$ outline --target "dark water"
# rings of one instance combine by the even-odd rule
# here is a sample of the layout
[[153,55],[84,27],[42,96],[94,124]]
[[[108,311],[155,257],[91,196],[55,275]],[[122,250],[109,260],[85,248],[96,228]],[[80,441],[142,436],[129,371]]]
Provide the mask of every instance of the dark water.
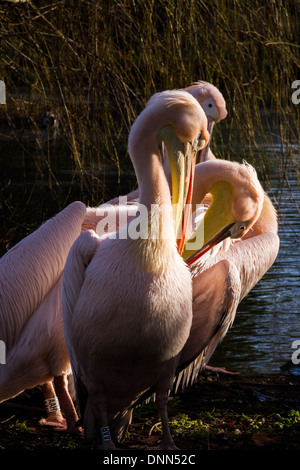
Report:
[[[269,271],[241,303],[238,310],[234,324],[223,341],[218,347],[209,365],[225,366],[228,370],[258,373],[275,373],[279,371],[280,366],[290,359],[293,351],[292,342],[300,338],[300,226],[300,215],[296,206],[300,207],[300,190],[294,167],[287,168],[288,183],[278,185],[279,178],[275,170],[271,182],[272,190],[265,189],[276,202],[279,220],[279,233],[281,241],[280,250],[276,261]],[[24,152],[20,152],[20,147],[13,148],[5,142],[1,145],[2,155],[5,150],[5,158],[1,158],[1,173],[5,174],[6,180],[12,179],[12,189],[23,182]],[[59,146],[55,147],[57,177],[61,176],[61,185],[69,183],[63,157],[60,159]],[[28,162],[28,151],[25,156],[27,160],[27,180],[31,170],[36,182],[36,189],[41,185],[47,186],[48,180],[39,174],[35,177],[36,167]],[[294,156],[299,166],[300,161],[299,146],[295,145],[294,150]],[[114,196],[115,189],[111,189],[111,193],[109,198]],[[275,147],[269,150],[273,154],[277,151]],[[8,155],[13,152],[13,159]],[[121,193],[126,195],[126,190]],[[52,160],[51,166],[55,165]],[[18,148],[20,153],[18,157]]]
[[[296,206],[300,207],[300,189],[295,172],[291,165],[288,169],[288,184],[278,188],[278,179],[274,178],[271,183],[273,191],[265,190],[270,196],[275,195],[278,205],[275,203],[278,213],[280,244],[279,254],[274,264],[261,280],[241,303],[238,309],[235,321],[224,340],[218,347],[209,365],[225,366],[228,370],[255,373],[274,373],[279,372],[280,367],[291,358],[292,353],[297,350],[291,346],[294,340],[300,340],[300,215]],[[294,154],[299,167],[300,158],[299,147],[295,145]]]

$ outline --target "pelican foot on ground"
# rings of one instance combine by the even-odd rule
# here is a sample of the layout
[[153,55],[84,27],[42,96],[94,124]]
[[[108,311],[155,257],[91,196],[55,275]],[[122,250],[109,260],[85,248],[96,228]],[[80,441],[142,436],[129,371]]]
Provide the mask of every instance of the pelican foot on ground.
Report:
[[48,418],[43,418],[39,420],[39,425],[42,426],[46,426],[51,427],[57,431],[65,432],[74,435],[83,435],[83,430],[81,427],[77,427],[69,424],[68,425],[66,419],[62,418],[58,418],[56,419],[52,417],[46,417]]
[[66,420],[62,417],[53,417],[48,416],[47,418],[43,418],[39,420],[39,425],[43,426],[47,426],[55,428],[59,428],[61,430],[67,430]]
[[117,448],[113,442],[114,441],[108,441],[104,443],[101,446],[101,450],[121,450]]
[[205,369],[206,370],[217,373],[219,373],[227,375],[238,375],[241,373],[239,372],[235,372],[227,371],[225,367],[216,367],[206,366]]

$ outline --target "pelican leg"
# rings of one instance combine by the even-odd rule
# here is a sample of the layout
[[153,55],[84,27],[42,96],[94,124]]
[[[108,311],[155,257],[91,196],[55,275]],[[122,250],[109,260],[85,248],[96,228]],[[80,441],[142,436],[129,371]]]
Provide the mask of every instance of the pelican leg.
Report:
[[102,440],[102,449],[105,450],[116,450],[116,447],[111,437],[110,430],[108,424],[107,411],[106,402],[101,402],[99,407],[101,416],[101,425],[100,429]]
[[160,445],[160,449],[167,450],[178,450],[172,438],[169,426],[167,410],[168,397],[168,393],[165,391],[156,391],[156,403],[160,414],[162,425],[162,440]]
[[59,402],[52,382],[48,382],[42,385],[41,384],[41,389],[44,396],[45,403],[47,411],[47,418],[42,418],[39,422],[40,425],[44,425],[57,427],[64,428],[66,427],[66,421],[63,416],[61,412]]
[[111,437],[110,430],[109,426],[102,426],[100,429],[102,440],[102,448],[105,450],[112,449],[116,449]]
[[107,399],[104,393],[98,393],[97,396],[93,395],[88,396],[84,413],[84,432],[86,440],[101,450],[117,450],[112,439],[108,422],[107,409]]
[[78,419],[74,404],[69,392],[68,387],[68,380],[67,375],[61,375],[63,376],[58,376],[54,378],[54,384],[56,393],[61,404],[66,418],[67,431],[73,434],[77,434],[83,431],[75,426]]

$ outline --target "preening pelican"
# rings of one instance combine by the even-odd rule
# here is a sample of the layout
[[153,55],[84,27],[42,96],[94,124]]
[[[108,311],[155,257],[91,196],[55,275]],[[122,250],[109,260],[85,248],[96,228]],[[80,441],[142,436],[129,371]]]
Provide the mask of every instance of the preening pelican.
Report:
[[[179,355],[174,384],[174,392],[181,386],[182,389],[196,380],[200,372],[208,363],[217,346],[224,337],[234,320],[238,305],[272,265],[276,258],[279,247],[279,238],[277,234],[277,218],[275,209],[269,198],[264,192],[257,178],[255,170],[249,165],[215,159],[196,165],[193,198],[194,212],[207,193],[211,193],[212,200],[208,209],[197,224],[198,240],[194,233],[186,245],[182,255],[190,266],[193,286],[193,318],[189,337],[183,349]],[[154,392],[150,388],[136,403],[142,402]],[[227,244],[222,244],[222,240],[227,240]]]
[[[109,237],[101,242],[95,232],[87,231],[78,238],[69,253],[64,274],[62,309],[66,340],[71,362],[80,412],[87,439],[97,438],[101,433],[104,448],[114,448],[119,436],[119,427],[129,423],[131,413],[130,408],[140,395],[151,386],[155,387],[157,405],[161,416],[163,433],[162,448],[175,449],[169,428],[166,408],[168,393],[172,387],[178,355],[188,339],[192,318],[192,281],[189,269],[177,251],[176,240],[185,202],[191,189],[195,144],[200,132],[206,145],[208,138],[206,117],[198,102],[188,93],[181,91],[161,92],[152,103],[148,105],[133,124],[128,141],[129,152],[135,169],[140,191],[139,210],[144,216],[133,220],[113,237]],[[163,169],[157,144],[160,138],[167,144],[172,177],[173,215],[169,187]],[[131,236],[138,223],[140,227],[140,237]]]
[[[278,254],[279,242],[276,210],[271,201],[260,185],[255,171],[250,165],[218,160],[197,165],[195,173],[193,204],[199,204],[207,192],[212,193],[212,202],[197,230],[203,230],[203,245],[199,251],[203,253],[214,245],[229,236],[233,239],[238,238],[235,243],[231,241],[223,251],[222,247],[203,261],[203,257],[198,259],[197,250],[193,253],[187,248],[182,254],[189,263],[193,279],[193,321],[189,338],[181,354],[177,371],[177,386],[182,379],[182,384],[191,383],[208,363],[219,342],[223,339],[234,320],[238,305],[273,264]],[[219,231],[218,226],[224,228]]]

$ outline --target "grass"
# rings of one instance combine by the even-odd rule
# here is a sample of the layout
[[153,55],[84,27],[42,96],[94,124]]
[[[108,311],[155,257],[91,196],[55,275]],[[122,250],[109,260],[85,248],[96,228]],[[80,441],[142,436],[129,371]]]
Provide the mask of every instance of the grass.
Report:
[[[170,429],[175,442],[184,444],[185,448],[200,448],[206,449],[210,447],[226,448],[227,444],[232,448],[238,448],[242,446],[264,447],[280,445],[281,439],[299,435],[300,424],[300,412],[292,408],[280,413],[272,412],[266,413],[266,409],[259,412],[255,406],[254,410],[248,409],[246,413],[240,413],[230,408],[214,409],[200,412],[197,417],[181,412],[170,412]],[[16,449],[19,443],[20,448],[40,449],[42,445],[54,449],[73,451],[89,449],[87,444],[81,439],[62,433],[53,433],[49,430],[48,435],[34,428],[29,426],[26,421],[17,420],[7,427],[7,434],[6,449]],[[145,444],[149,440],[151,447],[161,439],[161,422],[155,422],[155,413],[152,414],[152,405],[143,405],[143,412],[135,412],[135,417],[124,443],[124,448],[129,448],[140,439]],[[177,405],[181,400],[177,398]],[[149,415],[145,419],[145,413]]]
[[275,416],[276,422],[275,420],[274,426],[280,429],[284,429],[289,428],[287,429],[294,428],[299,428],[300,426],[300,412],[297,410],[293,410],[293,409],[288,412],[286,417],[279,415],[281,414],[276,414]]
[[28,429],[26,421],[22,421],[16,420],[15,422],[9,425],[8,433],[15,437],[21,434],[27,433],[28,431]]
[[[291,408],[284,411],[276,412],[276,407],[270,408],[267,413],[265,407],[259,410],[259,405],[254,407],[243,406],[244,411],[240,413],[237,409],[225,408],[214,408],[211,410],[202,411],[193,416],[186,413],[180,412],[181,404],[180,398],[176,397],[173,404],[169,408],[169,418],[170,429],[175,441],[180,442],[181,439],[191,443],[195,442],[199,446],[200,442],[206,443],[208,439],[212,442],[215,441],[230,441],[232,446],[237,446],[240,441],[251,441],[258,446],[262,446],[275,444],[286,432],[291,436],[293,432],[298,433],[300,425],[300,414],[299,410]],[[139,409],[135,411],[134,420],[132,426],[133,430],[127,434],[127,443],[135,438],[134,429],[140,427],[143,420],[143,432],[149,436],[156,436],[161,439],[162,428],[160,422],[155,422],[155,405],[142,405]]]

